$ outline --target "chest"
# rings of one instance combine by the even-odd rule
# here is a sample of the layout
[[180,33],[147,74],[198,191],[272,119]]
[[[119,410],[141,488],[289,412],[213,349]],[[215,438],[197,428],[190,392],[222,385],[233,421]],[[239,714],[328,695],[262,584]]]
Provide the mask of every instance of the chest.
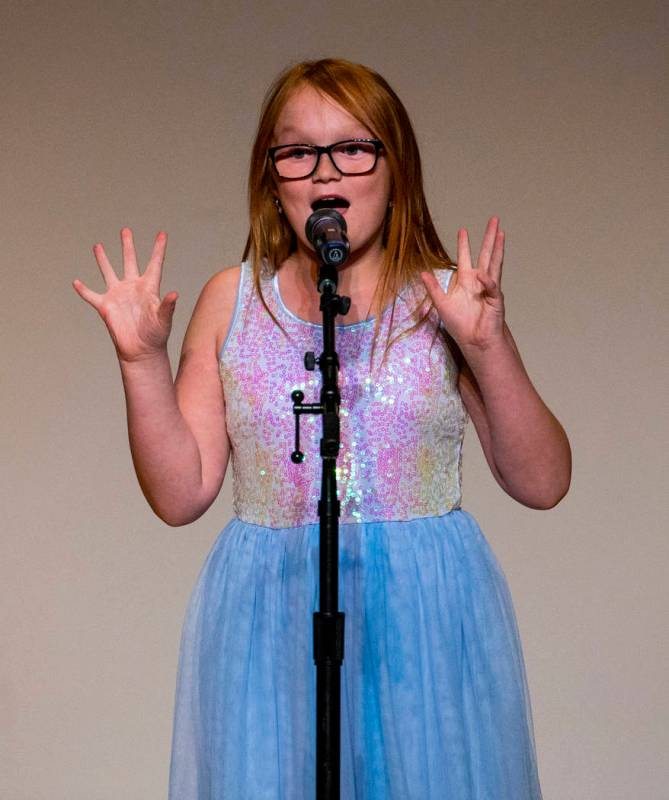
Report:
[[[343,447],[350,448],[362,437],[378,446],[390,440],[409,448],[427,439],[437,441],[461,436],[464,425],[464,413],[457,385],[457,368],[448,348],[427,326],[395,341],[382,359],[385,342],[382,335],[377,343],[372,366],[373,325],[363,324],[342,329],[337,334],[336,346],[340,363],[339,379],[341,426]],[[241,331],[226,350],[220,364],[220,373],[226,400],[226,421],[232,446],[243,447],[251,436],[259,446],[292,448],[294,429],[291,394],[294,389],[303,390],[306,403],[318,402],[321,385],[320,372],[308,372],[303,365],[304,353],[309,350],[319,355],[322,349],[322,332],[317,326],[293,331],[287,338],[275,324],[254,333]],[[300,420],[304,439],[313,443],[320,437],[321,423],[316,416],[306,415]]]

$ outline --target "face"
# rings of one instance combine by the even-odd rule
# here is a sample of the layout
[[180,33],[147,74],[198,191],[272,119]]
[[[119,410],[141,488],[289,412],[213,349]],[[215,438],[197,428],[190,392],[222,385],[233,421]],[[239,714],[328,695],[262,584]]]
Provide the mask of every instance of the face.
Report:
[[[336,208],[345,218],[352,256],[357,252],[381,251],[383,227],[391,192],[391,180],[389,168],[381,150],[375,167],[370,173],[355,175],[341,175],[327,155],[321,155],[316,171],[307,178],[288,180],[276,176],[277,194],[286,217],[297,236],[299,249],[304,252],[314,253],[305,236],[305,222],[314,210],[314,204],[328,198],[335,198],[335,202],[327,206]],[[336,103],[308,86],[296,91],[286,103],[281,112],[274,131],[274,145],[299,143],[325,146],[343,140],[358,138],[374,138],[373,133]]]

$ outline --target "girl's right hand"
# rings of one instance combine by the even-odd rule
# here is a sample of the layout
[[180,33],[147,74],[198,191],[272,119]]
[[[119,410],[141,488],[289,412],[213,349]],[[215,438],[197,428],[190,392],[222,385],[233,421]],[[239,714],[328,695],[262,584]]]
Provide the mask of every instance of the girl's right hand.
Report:
[[156,237],[151,257],[145,272],[140,276],[137,264],[132,232],[129,228],[122,228],[121,233],[124,266],[122,279],[118,278],[101,244],[94,245],[93,252],[108,289],[104,294],[95,293],[76,278],[73,282],[74,290],[98,312],[106,325],[115,346],[119,360],[127,362],[139,361],[148,358],[165,349],[170,332],[175,305],[178,296],[176,292],[170,292],[160,301],[160,282],[168,234],[160,232]]

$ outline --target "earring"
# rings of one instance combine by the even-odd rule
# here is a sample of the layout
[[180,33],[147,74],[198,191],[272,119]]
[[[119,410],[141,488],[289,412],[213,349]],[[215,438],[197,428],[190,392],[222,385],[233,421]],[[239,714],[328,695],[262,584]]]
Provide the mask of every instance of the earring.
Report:
[[275,197],[274,200],[275,205],[279,214],[283,214],[283,209],[281,205],[280,201],[278,197]]
[[390,212],[392,212],[393,208],[393,202],[391,199],[388,203],[387,210]]

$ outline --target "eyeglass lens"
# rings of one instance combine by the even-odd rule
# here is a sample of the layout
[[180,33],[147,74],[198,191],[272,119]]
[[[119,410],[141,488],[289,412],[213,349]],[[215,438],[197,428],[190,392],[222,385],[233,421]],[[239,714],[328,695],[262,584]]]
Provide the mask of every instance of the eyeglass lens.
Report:
[[[335,165],[339,171],[345,174],[357,174],[369,171],[375,166],[377,154],[376,146],[370,142],[362,142],[349,141],[339,143],[329,149]],[[315,169],[319,153],[315,148],[305,145],[290,145],[276,149],[274,155],[274,162],[280,177],[293,178],[305,177]]]

